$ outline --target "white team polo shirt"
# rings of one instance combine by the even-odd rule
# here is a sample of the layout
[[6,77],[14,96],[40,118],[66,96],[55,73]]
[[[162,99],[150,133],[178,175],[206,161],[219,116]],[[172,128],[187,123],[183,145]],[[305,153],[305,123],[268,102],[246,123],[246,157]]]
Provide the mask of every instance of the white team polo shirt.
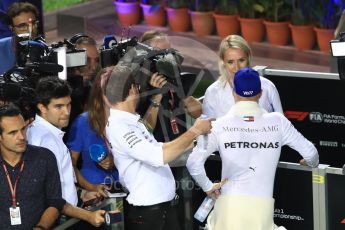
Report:
[[[213,83],[207,88],[203,102],[203,114],[213,118],[218,118],[227,114],[232,106],[235,104],[234,98],[232,92],[233,90],[228,82],[225,83],[218,80]],[[280,99],[279,94],[274,84],[269,80],[263,77],[260,77],[262,90],[262,95],[259,100],[259,105],[264,109],[269,112],[278,112],[283,113],[283,111]]]
[[147,206],[169,201],[173,199],[175,195],[175,181],[169,166],[163,162],[163,156],[162,143],[157,142],[151,133],[149,133],[144,125],[140,120],[140,116],[127,112],[114,109],[110,109],[110,114],[106,131],[109,141],[111,145],[114,158],[114,162],[118,170],[121,184],[129,190],[129,194],[127,199],[130,204],[138,206]]
[[241,101],[235,104],[231,109],[228,114],[218,119],[212,124],[213,128],[208,136],[208,141],[207,150],[201,150],[198,146],[194,148],[187,162],[187,167],[190,173],[204,191],[209,191],[212,187],[212,183],[206,175],[204,164],[208,157],[215,151],[219,151],[222,162],[222,180],[226,178],[230,180],[221,189],[222,194],[227,195],[245,195],[261,197],[272,197],[275,174],[279,159],[282,145],[287,145],[296,150],[307,162],[309,166],[316,167],[320,159],[314,145],[300,134],[293,126],[290,121],[281,114],[276,112],[268,113],[260,108],[256,102]]
[[44,147],[48,149],[53,152],[56,158],[61,182],[62,196],[66,201],[72,205],[76,206],[78,202],[78,198],[76,189],[75,184],[75,176],[71,159],[70,153],[63,141],[64,132],[59,129],[38,115],[36,115],[35,119],[30,125],[27,132],[28,144]]

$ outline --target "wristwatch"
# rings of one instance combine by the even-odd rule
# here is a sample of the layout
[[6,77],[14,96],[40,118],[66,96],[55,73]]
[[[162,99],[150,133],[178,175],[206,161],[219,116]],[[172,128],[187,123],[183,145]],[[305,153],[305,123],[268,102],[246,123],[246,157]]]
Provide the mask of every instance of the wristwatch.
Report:
[[157,108],[160,107],[161,104],[159,102],[152,100],[151,101],[152,108],[153,107]]

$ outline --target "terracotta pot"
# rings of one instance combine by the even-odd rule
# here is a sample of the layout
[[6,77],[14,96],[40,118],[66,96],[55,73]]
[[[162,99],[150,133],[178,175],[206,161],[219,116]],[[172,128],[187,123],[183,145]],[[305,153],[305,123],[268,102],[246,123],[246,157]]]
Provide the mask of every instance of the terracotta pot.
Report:
[[321,52],[328,53],[330,52],[330,40],[334,39],[334,34],[335,30],[333,29],[326,29],[315,27],[314,26],[314,30],[316,31],[317,42]]
[[168,20],[169,25],[171,30],[175,32],[184,32],[189,30],[190,26],[190,18],[188,14],[188,8],[181,8],[177,9],[171,8],[166,7],[165,9],[166,9]]
[[[152,11],[151,6],[152,8],[152,5],[142,4],[140,4],[143,14],[145,23],[148,25],[153,26],[164,26],[166,23],[166,15],[165,10],[163,7],[159,7],[158,10],[154,11]],[[149,10],[151,9],[151,11]]]
[[229,35],[234,34],[239,34],[240,30],[240,25],[238,19],[238,15],[227,15],[213,14],[213,17],[214,15],[216,25],[217,33],[221,38],[222,39]]
[[203,12],[193,11],[189,11],[189,12],[191,18],[192,28],[196,35],[199,36],[203,36],[212,34],[214,30],[214,25],[213,12]]
[[265,27],[263,23],[263,19],[261,18],[254,18],[256,19],[248,18],[243,18],[239,17],[240,25],[242,33],[242,35],[246,41],[250,43],[253,42],[260,42],[263,40],[265,33]]
[[118,18],[122,26],[127,26],[140,23],[140,15],[141,17],[140,11],[140,7],[139,2],[117,2],[116,0],[112,3],[115,5]]
[[315,32],[313,28],[315,26],[311,25],[295,25],[289,24],[289,26],[291,30],[292,37],[292,41],[295,47],[299,50],[309,50],[313,48],[315,43]]
[[268,42],[274,45],[277,45],[284,46],[288,44],[290,37],[290,35],[289,22],[280,22],[264,21],[264,24],[266,27],[267,36]]

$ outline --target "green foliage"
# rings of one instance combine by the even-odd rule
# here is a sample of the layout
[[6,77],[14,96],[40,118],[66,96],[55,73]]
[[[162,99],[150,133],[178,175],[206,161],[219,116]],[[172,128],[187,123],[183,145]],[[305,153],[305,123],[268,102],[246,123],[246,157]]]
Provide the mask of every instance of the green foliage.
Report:
[[238,14],[238,2],[234,0],[219,0],[215,7],[215,13],[223,15],[233,15]]
[[206,12],[213,11],[214,9],[214,1],[212,0],[193,0],[190,5],[190,9],[193,11]]
[[291,23],[294,25],[307,25],[312,23],[316,21],[315,14],[315,1],[313,0],[290,0],[289,2],[291,6],[292,10],[291,17]]
[[339,21],[340,17],[342,13],[345,8],[345,1],[343,0],[319,0],[318,3],[314,3],[315,12],[315,16],[317,19],[319,23],[320,28],[331,29],[335,29]]
[[240,16],[244,18],[258,18],[262,17],[265,10],[265,9],[261,3],[260,0],[240,0],[239,3]]
[[165,5],[170,8],[176,8],[174,9],[181,8],[188,8],[189,4],[189,1],[185,0],[165,0]]
[[45,0],[41,2],[43,2],[43,6],[44,12],[49,12],[57,10],[62,8],[66,8],[75,5],[91,1],[93,0]]
[[259,2],[264,9],[265,15],[267,20],[275,22],[287,21],[290,19],[291,11],[291,7],[289,4],[289,0],[260,0]]

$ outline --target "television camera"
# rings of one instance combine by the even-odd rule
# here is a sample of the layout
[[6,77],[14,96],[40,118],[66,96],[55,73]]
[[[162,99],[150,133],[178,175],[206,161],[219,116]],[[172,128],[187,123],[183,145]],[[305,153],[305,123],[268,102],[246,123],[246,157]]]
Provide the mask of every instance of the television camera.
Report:
[[180,88],[176,86],[180,83],[180,69],[183,59],[182,55],[175,49],[168,49],[156,50],[146,44],[138,42],[137,36],[118,42],[115,37],[109,38],[110,37],[105,37],[103,46],[100,51],[100,60],[102,68],[113,66],[119,63],[122,65],[127,65],[132,69],[137,83],[140,87],[141,91],[146,91],[152,89],[149,83],[149,81],[153,73],[157,72],[165,76],[168,82],[167,87]]
[[[74,45],[70,41],[65,38],[63,42],[59,42],[50,46],[47,45],[41,36],[31,40],[29,34],[22,34],[15,37],[17,65],[12,68],[0,76],[0,99],[1,103],[14,103],[21,109],[25,119],[33,118],[36,112],[36,96],[34,90],[39,79],[46,76],[57,75],[63,79],[67,79],[66,70],[67,67],[85,66],[87,60],[86,51],[83,49],[76,49]],[[65,74],[65,76],[60,76],[61,72]]]

